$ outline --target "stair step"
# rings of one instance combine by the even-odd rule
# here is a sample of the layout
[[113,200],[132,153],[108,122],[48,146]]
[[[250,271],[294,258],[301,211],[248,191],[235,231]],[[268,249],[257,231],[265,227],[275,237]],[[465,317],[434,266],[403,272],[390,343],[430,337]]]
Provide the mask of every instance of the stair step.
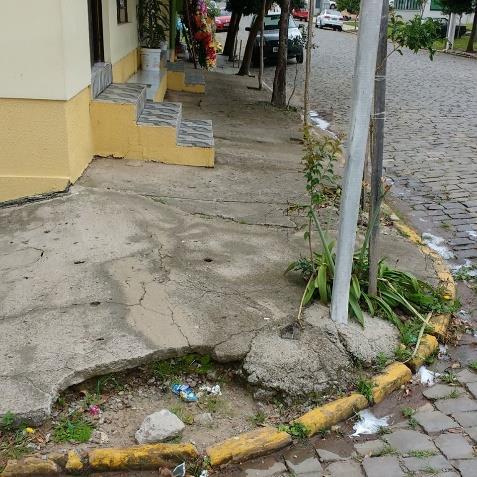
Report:
[[180,61],[178,62],[167,62],[167,70],[177,72],[184,72],[184,62]]
[[103,90],[94,100],[98,102],[107,102],[121,104],[137,104],[137,118],[139,118],[144,108],[146,100],[146,85],[129,83],[113,83]]
[[156,103],[147,101],[144,108],[137,121],[137,125],[144,125],[162,127],[173,127],[177,128],[181,119],[182,105],[181,103],[168,102]]
[[208,120],[185,120],[183,119],[180,124],[177,136],[177,145],[181,146],[192,147],[212,148],[214,144],[212,121]]
[[205,79],[203,71],[199,70],[193,70],[187,69],[189,70],[185,70],[185,84],[192,85],[198,84],[205,85]]

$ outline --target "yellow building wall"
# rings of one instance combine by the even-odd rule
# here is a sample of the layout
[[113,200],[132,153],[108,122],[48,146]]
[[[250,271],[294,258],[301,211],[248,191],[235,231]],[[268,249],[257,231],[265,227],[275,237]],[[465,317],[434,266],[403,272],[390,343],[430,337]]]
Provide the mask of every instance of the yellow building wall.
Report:
[[124,57],[112,65],[113,82],[118,83],[126,82],[134,73],[136,73],[140,66],[139,56],[137,47]]

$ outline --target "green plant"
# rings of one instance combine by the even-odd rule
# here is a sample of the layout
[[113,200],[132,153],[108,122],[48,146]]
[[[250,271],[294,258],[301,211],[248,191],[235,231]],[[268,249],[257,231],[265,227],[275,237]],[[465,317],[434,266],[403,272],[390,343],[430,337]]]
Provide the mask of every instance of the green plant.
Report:
[[194,422],[194,416],[190,413],[183,406],[177,405],[176,406],[172,406],[168,409],[186,424],[191,426]]
[[250,421],[255,425],[258,426],[264,424],[264,423],[266,419],[266,415],[261,411],[257,411],[255,414],[250,417]]
[[226,404],[221,398],[214,396],[210,396],[206,398],[205,402],[205,406],[208,412],[213,414],[221,412],[223,413],[226,409]]
[[457,377],[453,371],[449,371],[444,373],[440,376],[440,380],[445,383],[450,384],[454,384],[458,382],[458,378]]
[[16,422],[17,420],[15,414],[9,411],[7,411],[2,418],[0,424],[0,428],[1,430],[10,431],[14,430],[16,426]]
[[283,424],[278,426],[278,430],[281,431],[286,432],[294,438],[301,439],[305,439],[310,433],[309,429],[303,424],[298,422],[295,422],[287,426]]
[[68,417],[62,417],[56,426],[55,426],[53,434],[53,440],[58,443],[67,442],[78,442],[83,443],[88,441],[91,437],[94,427],[90,421],[81,413],[75,413]]
[[139,43],[141,47],[153,49],[157,49],[161,48],[161,43],[165,41],[169,27],[169,3],[158,0],[138,0],[137,7],[137,18]]
[[381,352],[376,356],[375,365],[375,366],[378,371],[382,371],[391,360],[389,356],[382,352]]
[[413,450],[409,452],[409,455],[412,457],[421,458],[425,458],[433,456],[437,454],[435,451],[429,450]]
[[415,414],[416,411],[412,408],[408,407],[405,407],[401,409],[401,411],[404,417],[410,418],[411,417]]
[[447,397],[449,399],[454,399],[459,397],[460,396],[460,392],[456,389],[453,389],[449,394]]
[[458,268],[453,272],[453,276],[456,281],[463,281],[471,283],[477,283],[477,265],[471,264],[473,265],[463,265]]
[[395,351],[395,357],[397,361],[403,362],[407,362],[412,356],[412,352],[407,348],[403,345],[398,347],[397,347]]
[[476,361],[470,362],[469,365],[470,368],[477,371],[477,359]]
[[413,416],[408,419],[408,423],[411,428],[414,429],[417,427],[418,423],[416,419]]
[[122,390],[123,388],[122,384],[118,380],[113,374],[108,374],[97,379],[96,385],[96,393],[99,397],[107,388],[111,388],[115,390]]
[[397,450],[392,447],[388,444],[385,444],[382,449],[374,453],[373,452],[373,457],[380,457],[388,455],[394,455],[398,454]]
[[361,377],[358,381],[356,385],[357,391],[361,394],[367,399],[369,403],[373,403],[373,388],[375,387],[375,383],[371,380],[365,377]]
[[158,361],[152,364],[151,367],[153,374],[163,380],[178,380],[182,375],[195,374],[201,375],[205,374],[214,368],[214,364],[209,355],[201,355],[194,353],[180,357],[162,361]]

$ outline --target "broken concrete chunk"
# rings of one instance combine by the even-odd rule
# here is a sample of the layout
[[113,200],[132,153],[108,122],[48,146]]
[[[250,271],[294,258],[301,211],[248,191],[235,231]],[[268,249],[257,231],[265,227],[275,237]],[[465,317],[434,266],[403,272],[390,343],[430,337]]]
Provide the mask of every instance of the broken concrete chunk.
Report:
[[174,414],[165,408],[146,417],[140,427],[135,436],[138,443],[143,444],[161,442],[177,436],[181,434],[185,427],[184,423]]

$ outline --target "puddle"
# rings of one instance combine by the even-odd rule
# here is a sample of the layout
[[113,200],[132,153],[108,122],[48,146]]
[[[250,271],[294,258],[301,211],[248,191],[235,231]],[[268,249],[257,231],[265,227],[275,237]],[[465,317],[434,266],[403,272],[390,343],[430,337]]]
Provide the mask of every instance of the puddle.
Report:
[[429,233],[423,233],[422,236],[423,242],[427,245],[434,251],[439,254],[442,258],[446,259],[450,259],[454,258],[454,255],[448,248],[445,244],[446,242],[444,238],[433,235]]
[[319,128],[324,131],[326,131],[334,137],[337,137],[333,132],[328,129],[330,125],[330,123],[324,119],[319,116],[319,114],[315,111],[310,111],[310,118],[313,124]]

